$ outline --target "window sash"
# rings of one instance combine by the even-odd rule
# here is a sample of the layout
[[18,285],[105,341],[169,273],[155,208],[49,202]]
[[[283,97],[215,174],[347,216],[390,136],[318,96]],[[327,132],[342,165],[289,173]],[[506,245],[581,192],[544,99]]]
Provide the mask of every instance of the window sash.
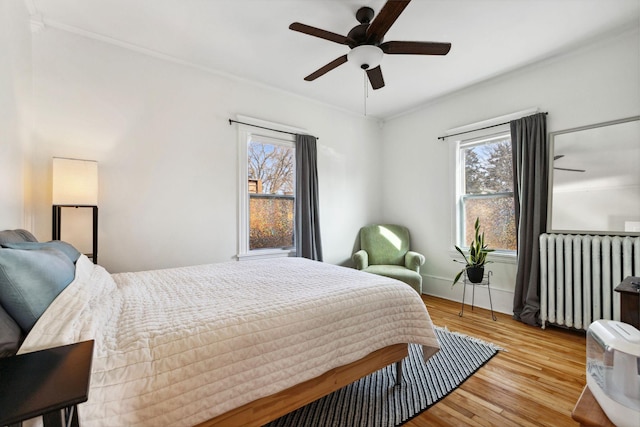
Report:
[[[466,193],[466,173],[465,150],[484,145],[490,145],[505,140],[510,140],[510,134],[507,132],[501,132],[491,135],[486,135],[464,141],[459,141],[455,144],[456,158],[455,166],[457,170],[455,188],[456,188],[455,237],[455,244],[464,249],[468,249],[465,236],[466,230],[465,223],[466,207],[465,205],[467,201],[476,200],[486,200],[502,198],[514,198],[514,191],[502,191],[491,193],[484,193],[476,194]],[[516,250],[496,248],[496,252],[511,256],[516,254]]]
[[[290,147],[295,150],[295,142],[292,135],[289,140],[289,137],[279,133],[261,130],[257,134],[252,128],[244,126],[239,126],[238,131],[238,159],[239,163],[238,168],[239,176],[238,187],[238,213],[239,217],[238,226],[238,259],[266,258],[295,255],[295,239],[293,247],[281,248],[272,248],[250,249],[250,217],[249,213],[250,205],[250,197],[248,181],[248,147],[251,142],[255,142]],[[278,124],[273,124],[269,127],[277,128]]]
[[[249,193],[249,203],[250,207],[248,228],[249,234],[249,239],[248,243],[250,252],[259,250],[288,249],[295,249],[295,196],[291,195],[271,194],[261,194]],[[282,238],[291,236],[291,244],[276,245],[262,248],[251,248],[251,203],[253,201],[289,201],[291,206],[286,207],[291,209],[290,212],[292,215],[291,234],[288,233],[274,236],[272,235],[262,236],[261,239],[269,241],[282,241]],[[278,216],[278,212],[271,212],[274,216]]]
[[[473,230],[473,223],[475,220],[475,214],[471,218],[467,218],[467,211],[481,208],[485,201],[489,202],[488,207],[486,204],[484,209],[492,207],[490,201],[496,201],[493,207],[501,207],[501,201],[508,203],[514,203],[513,192],[496,193],[479,195],[466,195],[460,198],[460,212],[459,233],[458,246],[464,249],[469,249],[467,238],[473,238],[467,235],[469,230],[467,226]],[[483,230],[487,235],[488,240],[494,242],[489,244],[493,250],[507,254],[515,254],[515,249],[509,248],[515,246],[515,241],[510,240],[514,237],[511,233],[503,233],[493,234],[496,230],[492,229],[491,225],[486,224]],[[471,205],[467,208],[467,202],[481,201],[480,207]],[[503,218],[506,222],[510,220],[502,215],[498,215],[499,218]]]
[[513,191],[509,192],[498,192],[494,193],[474,194],[465,194],[461,196],[461,198],[463,202],[469,199],[480,199],[497,198],[512,197],[512,199],[514,195]]

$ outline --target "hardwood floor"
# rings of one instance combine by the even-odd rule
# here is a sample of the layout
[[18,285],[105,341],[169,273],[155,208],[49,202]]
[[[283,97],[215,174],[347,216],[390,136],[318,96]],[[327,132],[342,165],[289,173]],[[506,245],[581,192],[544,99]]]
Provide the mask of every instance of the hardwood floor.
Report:
[[514,320],[508,315],[496,313],[497,321],[491,320],[490,311],[476,308],[472,312],[469,306],[465,306],[464,317],[459,317],[460,303],[427,296],[423,297],[434,324],[492,342],[506,349],[502,351],[451,394],[422,414],[404,425],[409,427],[458,426],[577,426],[570,414],[586,382],[585,371],[585,334],[552,327],[545,329],[528,326]]

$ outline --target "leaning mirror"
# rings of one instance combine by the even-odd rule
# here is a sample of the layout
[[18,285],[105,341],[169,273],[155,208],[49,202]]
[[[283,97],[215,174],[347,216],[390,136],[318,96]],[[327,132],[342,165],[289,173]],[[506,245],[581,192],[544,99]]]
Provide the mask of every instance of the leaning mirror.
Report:
[[640,235],[640,116],[630,118],[555,132],[549,135],[551,172],[550,177],[548,227],[549,232],[568,233]]

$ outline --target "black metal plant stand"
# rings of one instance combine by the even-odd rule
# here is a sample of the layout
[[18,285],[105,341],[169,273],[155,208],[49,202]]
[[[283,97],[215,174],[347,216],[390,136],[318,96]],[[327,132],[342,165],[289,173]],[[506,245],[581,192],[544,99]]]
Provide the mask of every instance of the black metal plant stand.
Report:
[[492,303],[490,287],[490,279],[492,275],[492,271],[488,271],[480,283],[474,283],[469,280],[465,271],[463,278],[463,291],[462,306],[459,315],[461,317],[463,316],[465,301],[466,288],[467,284],[472,285],[472,299],[471,306],[472,312],[474,307],[475,291],[476,286],[485,286],[487,287],[490,305],[492,319],[495,321],[497,320],[493,310]]
[[98,207],[93,205],[53,205],[52,220],[52,240],[60,240],[61,232],[61,224],[62,208],[68,207],[77,208],[91,208],[93,216],[92,245],[92,254],[86,254],[96,265],[98,262]]

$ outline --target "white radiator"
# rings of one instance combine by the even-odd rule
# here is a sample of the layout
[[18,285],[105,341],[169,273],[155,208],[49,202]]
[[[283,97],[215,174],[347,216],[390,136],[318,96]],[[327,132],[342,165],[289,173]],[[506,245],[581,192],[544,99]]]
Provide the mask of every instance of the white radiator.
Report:
[[586,330],[591,322],[600,319],[620,320],[620,294],[614,291],[615,287],[627,276],[640,276],[640,237],[635,237],[546,234],[541,234],[540,239],[540,316],[543,329],[549,323]]

